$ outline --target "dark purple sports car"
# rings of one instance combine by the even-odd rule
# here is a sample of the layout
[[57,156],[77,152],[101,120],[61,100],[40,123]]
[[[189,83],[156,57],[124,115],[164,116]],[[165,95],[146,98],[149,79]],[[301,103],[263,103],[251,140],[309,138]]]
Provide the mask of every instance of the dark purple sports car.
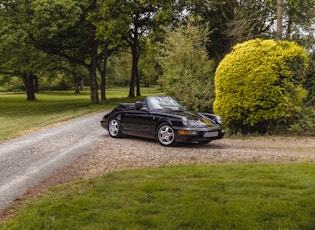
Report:
[[222,125],[222,121],[220,117],[214,114],[198,112],[198,113],[187,111],[184,106],[172,97],[168,96],[149,96],[143,101],[138,101],[134,103],[121,103],[109,113],[105,115],[101,121],[101,126],[108,130],[110,136],[115,138],[127,135],[155,139],[163,146],[174,146],[180,142],[188,142],[207,143],[213,140],[220,139],[224,136],[224,129]]

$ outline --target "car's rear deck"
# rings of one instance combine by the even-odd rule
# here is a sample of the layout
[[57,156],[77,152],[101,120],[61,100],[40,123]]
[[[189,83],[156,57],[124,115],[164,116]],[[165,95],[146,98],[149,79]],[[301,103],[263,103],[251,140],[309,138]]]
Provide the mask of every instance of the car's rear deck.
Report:
[[141,101],[138,101],[134,103],[119,103],[117,107],[117,109],[125,111],[126,110],[140,110],[142,108],[143,104]]

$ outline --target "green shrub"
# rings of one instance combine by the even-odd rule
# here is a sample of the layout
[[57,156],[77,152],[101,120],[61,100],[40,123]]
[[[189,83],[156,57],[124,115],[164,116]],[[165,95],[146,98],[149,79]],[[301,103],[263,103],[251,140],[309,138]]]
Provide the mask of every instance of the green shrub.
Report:
[[235,46],[230,54],[226,55],[219,65],[216,71],[215,76],[216,98],[214,104],[214,112],[222,116],[224,121],[231,129],[244,132],[266,132],[278,122],[288,120],[301,110],[303,99],[307,97],[307,92],[302,86],[306,74],[308,59],[306,51],[295,43],[286,41],[279,41],[255,39],[257,40],[251,40]]
[[188,109],[197,111],[199,110],[211,112],[213,111],[213,103],[215,95],[214,88],[214,82],[215,62],[209,59],[205,45],[207,41],[207,36],[208,32],[207,27],[202,28],[189,24],[176,29],[167,31],[166,42],[162,46],[160,50],[162,53],[163,59],[161,62],[163,73],[162,83],[164,91],[168,94],[174,96],[185,105]]
[[310,62],[306,77],[306,81],[304,82],[304,86],[308,91],[309,93],[307,98],[306,103],[308,106],[315,106],[315,51],[313,51],[310,55]]

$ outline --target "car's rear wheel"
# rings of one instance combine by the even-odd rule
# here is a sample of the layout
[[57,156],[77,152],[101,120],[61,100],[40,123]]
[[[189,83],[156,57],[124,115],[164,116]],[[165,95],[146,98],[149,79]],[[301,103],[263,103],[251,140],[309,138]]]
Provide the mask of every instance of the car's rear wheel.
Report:
[[156,132],[157,141],[162,145],[165,146],[174,146],[177,144],[175,140],[175,133],[173,129],[169,124],[165,123],[164,123],[160,125],[159,125]]
[[114,118],[110,120],[108,124],[108,131],[110,136],[115,138],[117,137],[121,137],[122,135],[120,125],[116,118]]

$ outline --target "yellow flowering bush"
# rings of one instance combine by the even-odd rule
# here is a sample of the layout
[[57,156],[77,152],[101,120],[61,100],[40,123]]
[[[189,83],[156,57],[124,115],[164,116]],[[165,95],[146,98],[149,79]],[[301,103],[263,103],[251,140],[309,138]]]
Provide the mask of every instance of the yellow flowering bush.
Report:
[[255,39],[236,45],[233,49],[220,63],[216,70],[215,79],[216,97],[214,103],[214,113],[221,115],[226,124],[233,129],[237,129],[243,132],[256,131],[266,132],[269,127],[278,121],[292,117],[297,112],[301,110],[303,99],[307,96],[307,92],[302,85],[305,78],[308,62],[307,52],[304,49],[293,42]]

